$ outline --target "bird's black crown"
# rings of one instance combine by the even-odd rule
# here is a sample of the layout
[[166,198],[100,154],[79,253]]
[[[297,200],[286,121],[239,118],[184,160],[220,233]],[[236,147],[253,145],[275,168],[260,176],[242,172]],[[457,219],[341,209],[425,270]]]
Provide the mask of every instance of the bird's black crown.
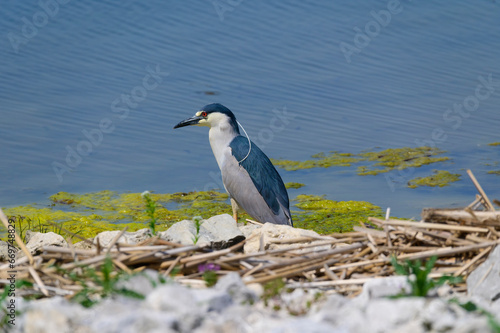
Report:
[[227,115],[231,120],[231,124],[239,134],[239,130],[237,122],[235,117],[231,110],[219,103],[213,103],[207,105],[203,107],[200,111],[204,111],[208,114],[212,113],[217,112]]

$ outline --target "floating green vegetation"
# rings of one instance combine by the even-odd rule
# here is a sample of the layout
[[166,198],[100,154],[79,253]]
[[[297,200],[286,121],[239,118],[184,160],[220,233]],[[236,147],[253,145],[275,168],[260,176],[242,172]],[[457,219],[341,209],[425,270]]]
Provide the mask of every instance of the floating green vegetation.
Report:
[[362,201],[334,201],[326,199],[322,196],[308,195],[300,195],[294,200],[298,203],[294,205],[302,210],[302,212],[295,212],[294,219],[294,226],[299,228],[310,229],[322,234],[328,234],[336,232],[345,232],[352,231],[354,225],[358,225],[361,222],[367,222],[369,216],[383,218],[384,214],[380,207],[374,205],[368,202]]
[[298,189],[305,186],[305,184],[301,183],[293,182],[289,182],[285,184],[285,187],[288,189],[292,188],[293,189]]
[[[143,196],[139,193],[120,193],[109,191],[102,191],[93,193],[79,194],[60,192],[50,197],[51,203],[49,207],[38,207],[34,205],[21,206],[4,209],[5,214],[16,220],[16,230],[23,238],[27,230],[42,232],[52,231],[61,235],[66,238],[72,237],[71,232],[83,237],[90,238],[103,231],[112,230],[122,230],[126,225],[131,232],[150,226],[151,218],[151,213],[146,206]],[[299,195],[296,200],[296,207],[301,210],[294,213],[294,226],[301,228],[310,229],[325,234],[336,232],[351,231],[353,226],[360,221],[367,222],[367,216],[384,217],[380,208],[370,203],[361,201],[332,201],[319,196],[307,195]],[[162,194],[149,193],[148,197],[155,202],[154,216],[156,221],[155,226],[156,232],[168,229],[173,223],[198,216],[205,218],[224,213],[232,214],[231,206],[227,202],[227,194],[214,191]],[[239,221],[245,221],[249,216],[241,212]]]
[[358,175],[374,175],[387,172],[395,169],[402,170],[411,167],[416,167],[449,160],[449,157],[444,156],[436,157],[434,156],[443,154],[445,152],[434,147],[423,146],[413,148],[409,147],[397,148],[392,148],[377,152],[365,152],[358,155],[366,161],[371,161],[376,162],[371,166],[366,166],[358,168]]
[[[144,227],[143,225],[134,225],[133,223],[116,225],[108,223],[111,216],[104,216],[100,214],[85,212],[80,212],[57,210],[50,208],[40,208],[29,205],[4,209],[5,214],[16,221],[15,225],[17,231],[23,239],[26,231],[29,230],[40,232],[55,232],[62,235],[66,238],[70,235],[62,232],[62,228],[70,231],[83,237],[92,237],[101,231],[122,229],[125,225],[129,227],[129,231],[135,231]],[[54,223],[57,227],[50,223]]]
[[433,175],[425,177],[418,177],[409,181],[408,183],[408,187],[413,188],[420,186],[427,186],[434,187],[438,186],[439,187],[448,186],[450,183],[458,181],[460,178],[460,174],[453,174],[447,171],[441,170],[434,170]]
[[487,174],[491,174],[500,175],[500,170],[492,170],[487,172],[489,173]]
[[487,145],[494,146],[500,146],[500,142],[492,142],[494,143],[490,143]]
[[392,148],[379,151],[369,151],[358,154],[354,154],[333,152],[328,155],[322,153],[313,155],[311,160],[301,161],[279,160],[272,160],[273,164],[289,171],[321,167],[326,168],[333,166],[342,166],[347,167],[353,164],[364,162],[364,165],[359,166],[357,170],[358,175],[375,175],[396,169],[400,170],[412,167],[416,167],[449,160],[451,158],[444,156],[438,156],[446,152],[433,147],[421,146],[423,147],[414,147]]
[[271,159],[272,163],[277,166],[283,168],[288,171],[293,171],[303,169],[315,168],[320,167],[327,168],[333,166],[350,166],[354,163],[358,162],[358,159],[355,155],[348,153],[331,152],[328,156],[323,153],[316,154],[311,156],[313,159],[311,160],[301,161],[281,160]]
[[[53,231],[61,234],[66,237],[71,235],[63,233],[62,228],[86,238],[90,238],[103,231],[110,230],[120,230],[127,226],[129,231],[134,231],[148,227],[151,217],[146,208],[144,200],[140,193],[125,193],[121,194],[111,191],[101,191],[87,194],[76,194],[64,192],[60,192],[50,197],[52,204],[48,207],[37,207],[33,205],[20,206],[4,209],[5,214],[16,219],[16,228],[20,234],[29,229],[42,232]],[[190,219],[194,216],[201,216],[208,218],[214,215],[225,213],[231,214],[231,208],[227,201],[227,194],[214,191],[165,194],[150,193],[150,199],[156,202],[155,213],[157,231],[165,230],[174,223],[184,219]],[[48,222],[56,223],[57,227]]]

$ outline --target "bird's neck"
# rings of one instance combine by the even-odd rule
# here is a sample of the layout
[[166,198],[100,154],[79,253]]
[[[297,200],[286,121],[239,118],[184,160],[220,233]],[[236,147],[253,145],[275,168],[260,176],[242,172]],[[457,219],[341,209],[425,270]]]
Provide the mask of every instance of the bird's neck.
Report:
[[223,123],[216,126],[211,127],[209,131],[209,139],[212,150],[219,166],[221,168],[225,158],[224,152],[235,137],[240,134],[229,124]]

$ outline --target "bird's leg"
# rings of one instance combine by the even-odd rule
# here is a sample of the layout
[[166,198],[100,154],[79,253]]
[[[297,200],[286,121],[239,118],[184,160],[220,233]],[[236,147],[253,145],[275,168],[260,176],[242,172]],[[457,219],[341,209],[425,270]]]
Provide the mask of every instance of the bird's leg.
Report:
[[233,218],[234,218],[237,223],[238,221],[238,207],[239,209],[238,205],[235,200],[231,198],[231,203],[233,214]]

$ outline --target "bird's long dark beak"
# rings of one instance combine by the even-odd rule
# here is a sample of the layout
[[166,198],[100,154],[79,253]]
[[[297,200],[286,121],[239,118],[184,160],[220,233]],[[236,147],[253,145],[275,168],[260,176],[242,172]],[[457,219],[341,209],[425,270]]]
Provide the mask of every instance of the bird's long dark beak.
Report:
[[198,116],[193,116],[193,117],[186,119],[180,122],[176,125],[175,124],[174,129],[187,126],[199,124],[197,123],[204,117]]

